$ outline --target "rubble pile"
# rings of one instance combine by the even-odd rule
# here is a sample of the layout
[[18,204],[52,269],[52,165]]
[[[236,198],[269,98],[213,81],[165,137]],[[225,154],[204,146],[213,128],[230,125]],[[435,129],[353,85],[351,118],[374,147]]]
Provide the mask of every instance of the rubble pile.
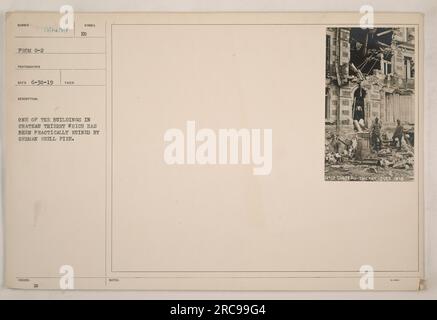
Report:
[[[389,138],[392,134],[385,132],[381,133],[382,140],[381,147],[379,151],[372,150],[370,143],[353,132],[338,134],[334,132],[327,132],[325,144],[325,164],[326,172],[333,170],[337,173],[347,174],[351,172],[355,169],[370,175],[382,174],[391,178],[394,174],[393,169],[396,172],[408,172],[411,176],[414,166],[414,149],[407,141],[403,141],[401,147],[392,146]],[[366,153],[361,150],[357,151],[363,144],[367,146],[368,152]],[[358,157],[358,153],[366,155],[363,158]]]
[[385,168],[388,167],[392,167],[395,169],[412,169],[414,165],[414,154],[410,145],[404,144],[399,152],[389,148],[381,150],[378,153],[379,160],[378,161],[378,165]]

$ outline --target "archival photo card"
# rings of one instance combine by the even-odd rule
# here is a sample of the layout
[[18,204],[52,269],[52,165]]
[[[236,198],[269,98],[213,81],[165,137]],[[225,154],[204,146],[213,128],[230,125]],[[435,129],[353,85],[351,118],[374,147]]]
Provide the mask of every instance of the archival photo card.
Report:
[[[11,12],[6,16],[5,129],[5,226],[6,286],[19,289],[184,290],[343,290],[420,290],[424,277],[423,202],[423,16],[414,13],[376,14],[375,26],[360,28],[361,13],[79,13],[67,18],[58,12]],[[74,22],[71,29],[63,27],[66,20]]]

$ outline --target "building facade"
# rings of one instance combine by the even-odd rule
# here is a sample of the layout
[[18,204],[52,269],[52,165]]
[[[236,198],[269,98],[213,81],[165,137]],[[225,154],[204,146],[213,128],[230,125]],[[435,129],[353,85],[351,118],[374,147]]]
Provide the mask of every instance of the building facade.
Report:
[[415,57],[414,43],[415,39],[414,28],[370,29],[363,34],[363,30],[359,28],[328,28],[326,35],[326,76],[325,99],[325,123],[341,126],[352,126],[354,117],[354,109],[358,96],[364,96],[364,122],[368,127],[377,116],[384,124],[395,124],[397,119],[406,124],[414,124],[415,109],[414,105]]

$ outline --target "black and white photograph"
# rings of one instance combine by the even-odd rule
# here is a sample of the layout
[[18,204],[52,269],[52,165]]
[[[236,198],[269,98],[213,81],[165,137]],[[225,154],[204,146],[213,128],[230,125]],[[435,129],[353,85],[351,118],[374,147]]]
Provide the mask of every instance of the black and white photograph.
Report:
[[415,107],[415,78],[416,74],[415,43],[415,27],[374,28],[346,27],[334,28],[328,27],[326,33],[326,74],[325,97],[325,181],[414,181]]

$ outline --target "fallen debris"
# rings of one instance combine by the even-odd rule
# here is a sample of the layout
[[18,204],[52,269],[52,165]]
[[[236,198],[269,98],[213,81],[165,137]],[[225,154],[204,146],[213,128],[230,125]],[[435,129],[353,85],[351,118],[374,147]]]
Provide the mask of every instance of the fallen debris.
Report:
[[380,150],[371,150],[370,141],[370,136],[367,131],[357,132],[351,128],[351,130],[340,133],[333,130],[327,133],[325,145],[325,176],[341,176],[348,180],[353,180],[361,174],[366,174],[369,180],[400,180],[413,178],[414,158],[414,148],[406,142],[401,144],[401,148],[393,147],[389,139],[390,133],[384,132],[381,133],[382,141]]

